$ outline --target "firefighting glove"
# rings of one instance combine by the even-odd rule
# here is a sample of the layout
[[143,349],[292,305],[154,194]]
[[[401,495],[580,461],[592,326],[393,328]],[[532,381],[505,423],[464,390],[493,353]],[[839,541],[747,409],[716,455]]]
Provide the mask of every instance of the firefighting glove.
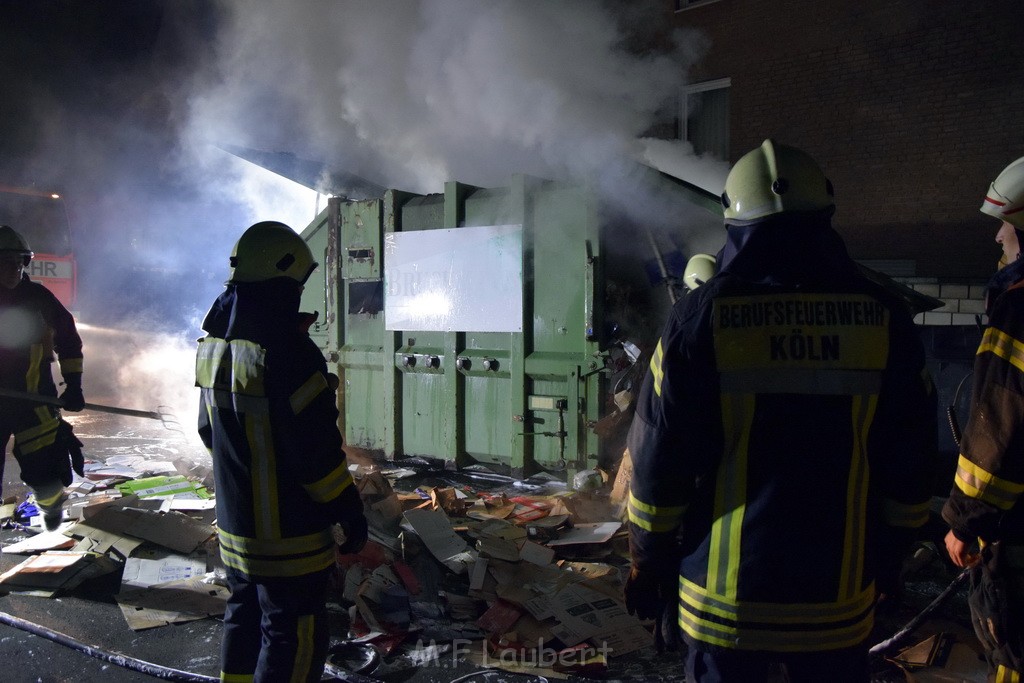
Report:
[[360,512],[357,516],[350,518],[339,523],[345,535],[345,541],[339,545],[338,550],[341,554],[352,554],[360,552],[365,545],[368,539],[368,524],[365,516]]
[[[73,471],[80,476],[84,476],[84,455],[82,449],[83,443],[74,435],[72,425],[62,419],[58,423],[57,439],[62,448],[66,448],[70,457],[70,460]],[[70,485],[71,481],[70,476],[64,485]]]
[[627,611],[630,615],[634,614],[640,619],[655,619],[660,618],[666,605],[675,600],[678,575],[650,570],[643,570],[633,565],[624,587],[624,600]]
[[60,398],[64,409],[71,412],[78,412],[83,410],[85,403],[81,385],[81,375],[70,375],[65,378],[65,389]]

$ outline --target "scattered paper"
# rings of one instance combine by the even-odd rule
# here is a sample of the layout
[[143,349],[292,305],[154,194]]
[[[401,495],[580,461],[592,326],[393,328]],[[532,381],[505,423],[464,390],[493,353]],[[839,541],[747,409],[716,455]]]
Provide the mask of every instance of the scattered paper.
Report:
[[404,519],[411,525],[424,544],[437,559],[457,574],[466,571],[468,565],[474,560],[469,553],[469,547],[465,540],[455,533],[447,516],[441,510],[416,509],[405,511]]
[[558,538],[545,542],[549,546],[557,546],[575,544],[599,544],[608,541],[621,528],[621,522],[599,522],[578,524],[564,533]]

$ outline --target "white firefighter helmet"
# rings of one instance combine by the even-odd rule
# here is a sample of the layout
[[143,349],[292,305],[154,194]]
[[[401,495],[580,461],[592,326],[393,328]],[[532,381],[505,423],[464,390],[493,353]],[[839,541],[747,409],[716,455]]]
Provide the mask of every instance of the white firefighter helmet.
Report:
[[766,139],[762,144],[739,159],[728,174],[722,199],[726,224],[742,225],[776,214],[786,212],[818,212],[834,207],[833,188],[816,161],[802,150]]
[[260,282],[280,277],[287,277],[303,285],[317,265],[309,247],[301,237],[287,225],[274,221],[263,221],[250,226],[236,242],[230,258],[231,272],[227,283],[243,283]]
[[23,236],[8,225],[0,225],[0,252],[13,252],[19,254],[23,257],[23,264],[27,266],[34,254]]
[[684,271],[683,280],[688,289],[694,290],[705,283],[715,274],[717,262],[715,257],[709,254],[699,253],[692,256],[688,261]]
[[1024,228],[1024,156],[1009,164],[991,183],[980,210],[984,213],[1008,222],[1019,228]]

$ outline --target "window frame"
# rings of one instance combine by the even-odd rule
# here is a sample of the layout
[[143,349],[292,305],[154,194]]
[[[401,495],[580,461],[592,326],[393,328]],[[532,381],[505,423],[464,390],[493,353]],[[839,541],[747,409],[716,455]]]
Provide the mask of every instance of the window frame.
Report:
[[[731,89],[731,77],[725,77],[691,84],[684,86],[681,94],[678,118],[678,138],[683,141],[689,142],[688,132],[689,106],[689,98],[692,94],[705,92],[713,90]],[[728,127],[728,120],[725,125]]]

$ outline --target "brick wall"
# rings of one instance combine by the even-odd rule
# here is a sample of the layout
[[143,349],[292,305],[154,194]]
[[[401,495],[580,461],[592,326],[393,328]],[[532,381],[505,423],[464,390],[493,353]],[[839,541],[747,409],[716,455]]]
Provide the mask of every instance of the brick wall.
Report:
[[693,82],[730,77],[730,162],[770,137],[799,146],[819,160],[835,185],[838,205],[835,223],[856,259],[913,259],[918,276],[967,279],[988,277],[1000,253],[993,240],[998,222],[977,212],[988,184],[1009,161],[1024,155],[1024,128],[1014,111],[1024,84],[1024,59],[1020,59],[1018,31],[1024,24],[1024,4],[1016,0],[993,0],[983,3],[945,2],[938,0],[864,0],[846,3],[809,0],[719,0],[676,12],[672,0],[665,0],[675,26],[698,29],[712,39],[709,52],[692,74]]

